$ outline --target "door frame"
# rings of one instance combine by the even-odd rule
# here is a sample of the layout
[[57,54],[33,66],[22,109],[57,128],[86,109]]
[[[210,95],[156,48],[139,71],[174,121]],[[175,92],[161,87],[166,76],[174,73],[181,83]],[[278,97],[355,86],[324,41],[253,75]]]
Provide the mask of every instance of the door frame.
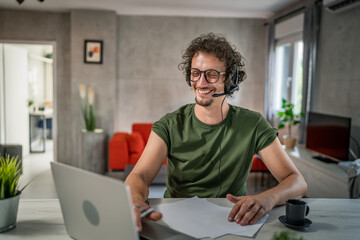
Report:
[[[0,43],[5,44],[18,44],[39,45],[44,44],[53,46],[53,114],[52,127],[53,149],[53,161],[57,161],[57,111],[57,90],[56,92],[57,86],[57,46],[56,41],[52,41],[32,40],[21,40],[1,39],[0,37]],[[0,97],[2,93],[0,93]]]

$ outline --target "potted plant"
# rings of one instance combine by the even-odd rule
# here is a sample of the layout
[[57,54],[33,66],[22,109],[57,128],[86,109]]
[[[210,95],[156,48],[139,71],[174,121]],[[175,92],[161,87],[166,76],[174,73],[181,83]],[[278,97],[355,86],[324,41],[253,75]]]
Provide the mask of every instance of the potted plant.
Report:
[[79,91],[81,103],[81,109],[85,124],[86,129],[82,129],[80,136],[79,167],[87,170],[102,174],[106,171],[106,137],[103,129],[96,128],[95,120],[94,107],[95,97],[94,88],[90,87],[88,88],[83,84],[79,84]]
[[92,87],[88,88],[87,99],[86,98],[86,87],[84,84],[80,84],[79,89],[80,96],[81,100],[81,108],[85,123],[86,131],[93,132],[95,131],[95,119],[93,107],[94,103],[94,91]]
[[282,108],[283,110],[278,112],[279,119],[278,128],[279,129],[283,129],[286,125],[288,128],[288,135],[284,135],[284,137],[283,137],[286,148],[294,148],[297,139],[292,136],[292,126],[296,126],[297,125],[301,122],[301,118],[305,116],[302,112],[299,114],[294,114],[293,110],[294,106],[295,105],[291,103],[287,103],[285,99],[282,99]]
[[16,225],[16,221],[18,209],[18,205],[20,197],[21,192],[18,188],[19,179],[21,174],[20,161],[16,161],[18,157],[11,157],[8,155],[5,157],[0,156],[0,232],[4,232],[13,229]]
[[275,233],[272,238],[272,240],[303,240],[305,239],[301,237],[299,238],[296,237],[295,233],[286,231],[283,231],[279,233],[280,234]]

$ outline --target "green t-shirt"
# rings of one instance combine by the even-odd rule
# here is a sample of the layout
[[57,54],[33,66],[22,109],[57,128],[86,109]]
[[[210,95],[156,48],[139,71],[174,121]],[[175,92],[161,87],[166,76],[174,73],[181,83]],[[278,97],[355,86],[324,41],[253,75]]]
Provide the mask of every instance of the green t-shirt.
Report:
[[214,125],[209,125],[202,122],[196,117],[194,110],[195,104],[188,104],[174,112],[167,114],[158,121],[154,123],[152,130],[166,143],[168,151],[167,174],[167,189],[163,197],[182,197],[186,198],[195,196],[207,198],[212,197],[224,197],[229,193],[238,196],[246,195],[246,181],[250,171],[254,154],[271,144],[275,139],[277,135],[277,130],[271,127],[269,123],[259,113],[242,108],[230,105],[228,114],[222,123]]

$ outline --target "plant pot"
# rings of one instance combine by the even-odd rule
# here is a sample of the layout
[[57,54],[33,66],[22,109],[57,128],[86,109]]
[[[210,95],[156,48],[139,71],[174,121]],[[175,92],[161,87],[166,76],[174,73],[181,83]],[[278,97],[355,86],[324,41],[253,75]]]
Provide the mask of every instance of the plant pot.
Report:
[[292,149],[294,148],[296,144],[296,140],[297,140],[296,138],[292,138],[286,135],[283,137],[284,143],[287,149]]
[[82,130],[80,137],[79,162],[79,167],[86,170],[100,174],[104,174],[106,170],[106,135],[102,129],[95,129],[93,132],[91,131]]
[[0,201],[0,233],[12,230],[16,226],[16,222],[18,210],[18,206],[20,197],[20,193],[15,196],[10,198],[2,199]]

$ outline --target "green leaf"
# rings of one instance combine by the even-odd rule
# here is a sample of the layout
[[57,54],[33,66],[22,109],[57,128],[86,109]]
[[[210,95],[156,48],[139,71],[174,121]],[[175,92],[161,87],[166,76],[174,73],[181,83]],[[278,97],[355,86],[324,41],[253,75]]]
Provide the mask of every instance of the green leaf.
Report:
[[11,159],[9,155],[7,155],[6,158],[0,156],[0,199],[2,199],[12,197],[19,193],[18,187],[19,179],[21,175],[20,162],[21,161],[17,161],[18,157],[12,157]]
[[1,185],[0,192],[0,199],[4,199],[5,197],[5,183],[3,180]]
[[303,237],[297,238],[295,233],[286,231],[283,231],[278,234],[279,233],[275,233],[272,238],[272,240],[304,240],[304,238]]
[[300,123],[300,121],[299,120],[295,120],[293,123],[293,127],[294,126]]
[[93,110],[93,105],[90,105],[89,108],[89,128],[86,130],[93,131],[95,130],[95,118]]
[[284,128],[286,124],[287,123],[288,123],[289,131],[290,134],[291,132],[291,127],[300,123],[301,118],[305,116],[302,112],[299,114],[294,114],[294,104],[286,102],[286,99],[282,99],[282,108],[283,110],[278,112],[279,121],[278,125],[278,129]]

